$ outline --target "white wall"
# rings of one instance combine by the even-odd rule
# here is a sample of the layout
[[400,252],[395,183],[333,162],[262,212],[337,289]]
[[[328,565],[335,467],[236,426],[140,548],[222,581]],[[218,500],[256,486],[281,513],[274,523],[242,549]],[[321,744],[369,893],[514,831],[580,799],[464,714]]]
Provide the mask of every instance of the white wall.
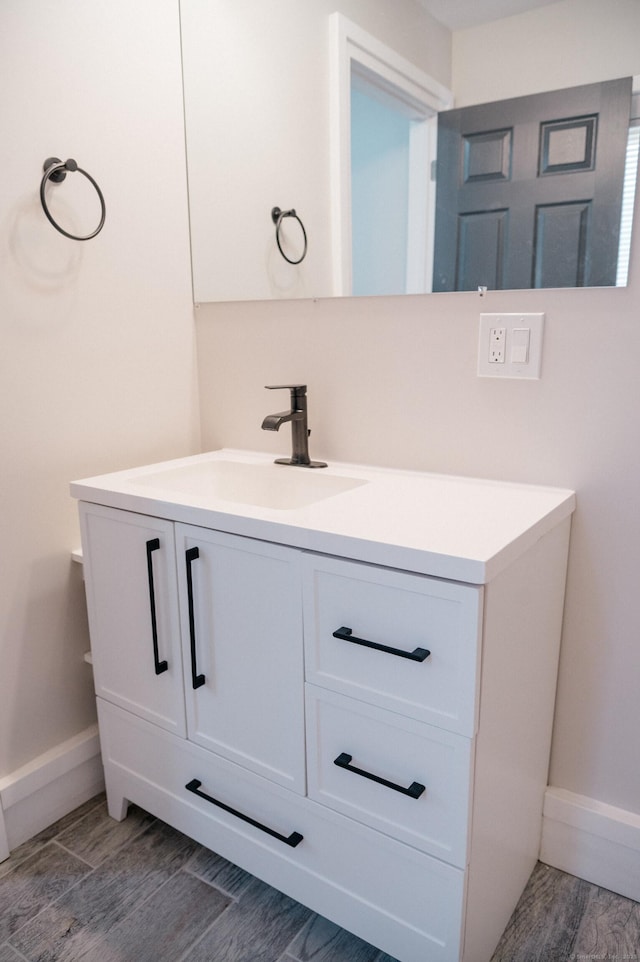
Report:
[[[637,368],[640,355],[640,236],[635,232],[628,289],[472,294],[201,306],[198,333],[204,447],[235,446],[287,453],[290,440],[285,430],[276,436],[260,431],[261,419],[278,404],[262,387],[267,383],[308,382],[312,457],[570,486],[578,491],[578,509],[574,520],[550,784],[640,815],[640,770],[638,763],[640,636],[640,513],[636,507],[640,482],[640,399]],[[478,314],[482,311],[528,311],[546,312],[542,378],[537,382],[476,378]],[[632,53],[612,47],[607,29],[602,47],[584,38],[585,82],[592,79],[601,59],[605,76],[640,73],[639,29],[635,28]],[[559,85],[561,57],[554,45],[572,36],[577,59],[581,48],[580,20],[557,19],[577,11],[574,0],[552,6],[558,28],[544,31],[542,47],[532,42],[533,60],[555,70]],[[516,62],[526,73],[532,14],[521,17],[512,70],[497,71],[514,80],[512,94],[518,94]],[[640,10],[637,0],[608,0],[604,14],[632,27]],[[477,100],[490,99],[489,47],[475,39],[488,77]],[[581,0],[581,10],[600,5],[599,0]]]
[[478,27],[454,32],[452,47],[452,83],[455,94],[455,105],[459,107],[637,74],[640,42],[640,3],[635,0],[561,0],[557,3]]
[[[90,669],[82,660],[88,640],[80,569],[70,564],[69,551],[79,544],[75,504],[68,495],[69,480],[136,463],[190,453],[199,445],[188,241],[177,0],[110,0],[109,4],[79,0],[2,0],[0,7],[0,115],[1,119],[0,242],[0,517],[2,536],[0,575],[0,778],[85,729],[95,719]],[[43,162],[50,155],[75,158],[99,182],[106,199],[108,220],[96,239],[80,244],[56,234],[41,211],[38,194]],[[75,174],[56,189],[58,203],[83,214],[72,200]]]

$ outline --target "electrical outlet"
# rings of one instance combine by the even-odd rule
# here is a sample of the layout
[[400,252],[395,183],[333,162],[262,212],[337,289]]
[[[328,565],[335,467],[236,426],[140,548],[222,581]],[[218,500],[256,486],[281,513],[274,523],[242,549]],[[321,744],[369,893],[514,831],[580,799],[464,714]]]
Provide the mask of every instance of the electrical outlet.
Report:
[[491,327],[489,333],[489,363],[505,363],[505,337],[506,331],[504,327]]
[[485,377],[539,379],[541,366],[544,313],[529,313],[489,314],[480,314],[478,354],[478,376]]

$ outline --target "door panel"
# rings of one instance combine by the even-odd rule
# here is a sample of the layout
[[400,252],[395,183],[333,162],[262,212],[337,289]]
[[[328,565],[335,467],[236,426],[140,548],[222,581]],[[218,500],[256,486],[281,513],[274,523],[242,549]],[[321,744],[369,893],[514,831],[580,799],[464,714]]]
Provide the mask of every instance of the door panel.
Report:
[[578,201],[564,204],[541,205],[536,208],[535,215],[534,246],[534,287],[542,288],[567,286],[574,287],[584,286],[585,282],[586,256],[592,207],[591,203]]
[[615,285],[625,159],[631,100],[631,78],[617,80],[443,112],[439,115],[434,290],[507,289]]
[[459,222],[457,257],[457,267],[459,290],[473,290],[482,285],[492,289],[500,289],[504,287],[505,263],[505,242],[508,229],[509,211],[500,209],[461,214]]
[[173,529],[172,522],[82,502],[80,509],[84,564],[96,694],[177,735],[185,736],[186,731]]
[[303,794],[305,790],[303,658],[300,561],[297,551],[266,543],[185,525],[176,525],[176,538],[185,675],[188,737],[198,744],[265,777]]

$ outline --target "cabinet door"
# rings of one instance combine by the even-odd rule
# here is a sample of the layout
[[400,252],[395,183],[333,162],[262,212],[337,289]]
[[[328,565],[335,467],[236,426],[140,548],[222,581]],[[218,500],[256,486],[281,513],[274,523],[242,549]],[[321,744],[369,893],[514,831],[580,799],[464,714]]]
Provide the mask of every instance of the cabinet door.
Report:
[[178,735],[186,734],[173,524],[162,520],[91,504],[82,503],[80,507],[87,598],[96,694],[105,699]]
[[300,555],[292,549],[185,525],[175,525],[184,656],[188,736],[191,740],[257,773],[298,792],[305,792],[303,661]]

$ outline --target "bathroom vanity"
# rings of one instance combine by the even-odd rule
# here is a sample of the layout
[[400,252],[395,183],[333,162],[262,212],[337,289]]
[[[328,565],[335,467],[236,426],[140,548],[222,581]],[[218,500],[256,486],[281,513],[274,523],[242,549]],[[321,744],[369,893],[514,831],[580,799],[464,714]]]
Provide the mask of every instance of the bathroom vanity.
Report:
[[92,652],[109,812],[122,820],[130,801],[403,962],[488,962],[537,859],[550,747],[573,492],[566,490],[335,464],[319,472],[273,464],[268,455],[225,450],[72,483],[72,494],[79,500]]

